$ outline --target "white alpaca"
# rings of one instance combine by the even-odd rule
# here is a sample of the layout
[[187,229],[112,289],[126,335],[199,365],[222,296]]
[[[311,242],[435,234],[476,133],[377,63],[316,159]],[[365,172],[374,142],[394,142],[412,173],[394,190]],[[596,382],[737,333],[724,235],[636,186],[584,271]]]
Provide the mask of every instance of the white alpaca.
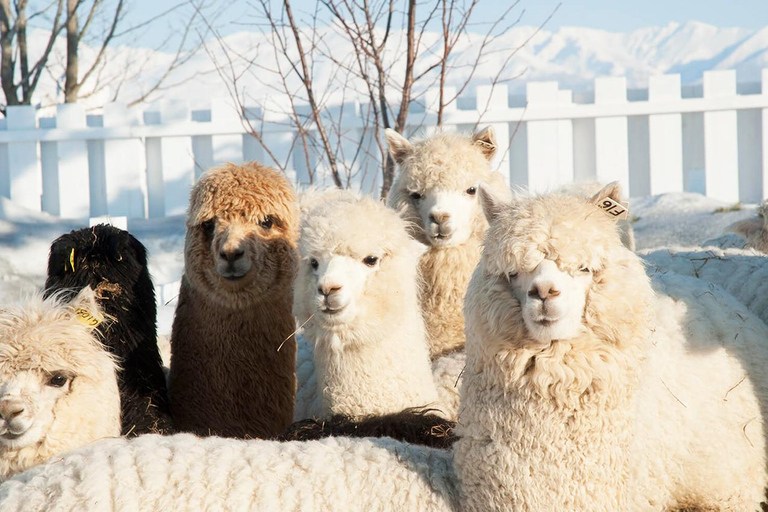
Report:
[[22,304],[0,310],[0,480],[41,463],[54,456],[72,450],[97,439],[121,435],[120,402],[114,361],[95,337],[94,329],[101,316],[91,288],[85,288],[69,303],[63,303],[56,295],[44,301],[40,296],[33,297]]
[[410,224],[411,236],[430,247],[420,262],[420,273],[424,283],[420,298],[429,338],[430,354],[432,358],[463,348],[464,336],[463,302],[467,284],[480,256],[482,239],[487,225],[477,200],[477,191],[481,182],[493,187],[497,194],[509,197],[511,193],[501,173],[491,171],[490,162],[495,154],[497,146],[493,129],[489,127],[471,136],[452,133],[441,133],[420,141],[410,142],[393,130],[386,130],[389,151],[399,168],[387,200],[389,206],[399,211]]
[[619,200],[618,186],[610,185],[590,200],[562,194],[517,199],[511,205],[483,192],[482,197],[490,223],[483,256],[469,286],[466,300],[467,356],[454,465],[461,485],[463,511],[655,511],[684,509],[744,511],[759,510],[767,480],[764,423],[768,401],[768,328],[730,295],[702,281],[672,274],[656,278],[656,295],[638,257],[622,246],[615,221],[597,207],[606,199]]
[[663,274],[670,271],[680,274],[696,277],[722,287],[733,295],[751,311],[768,324],[768,259],[765,254],[752,249],[721,249],[714,247],[705,248],[675,248],[659,249],[640,252],[641,257],[648,262],[650,273]]
[[[300,244],[301,264],[295,283],[294,312],[303,329],[298,366],[299,388],[294,418],[323,417],[340,414],[354,418],[398,412],[409,407],[438,406],[438,395],[432,377],[423,321],[419,310],[417,274],[418,261],[425,247],[408,236],[404,222],[396,213],[375,200],[348,192],[330,191],[325,193],[311,192],[303,200]],[[314,383],[307,360],[307,341],[312,344],[316,379]]]

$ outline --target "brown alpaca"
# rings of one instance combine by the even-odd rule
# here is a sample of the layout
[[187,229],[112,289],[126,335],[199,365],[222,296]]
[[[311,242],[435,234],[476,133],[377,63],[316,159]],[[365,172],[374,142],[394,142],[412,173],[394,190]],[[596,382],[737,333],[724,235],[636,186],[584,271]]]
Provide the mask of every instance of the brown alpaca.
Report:
[[295,326],[292,310],[292,284],[297,268],[298,215],[295,194],[287,180],[276,171],[254,162],[239,166],[228,164],[206,172],[192,189],[185,244],[185,269],[172,330],[169,392],[174,423],[177,429],[203,435],[269,438],[282,433],[292,420],[296,388],[295,369],[296,343],[292,336]]

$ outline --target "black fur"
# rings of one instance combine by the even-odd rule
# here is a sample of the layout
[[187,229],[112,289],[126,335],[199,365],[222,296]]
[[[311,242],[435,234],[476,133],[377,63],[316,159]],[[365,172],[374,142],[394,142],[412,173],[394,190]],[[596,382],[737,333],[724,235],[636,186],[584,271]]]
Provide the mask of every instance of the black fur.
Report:
[[431,409],[408,408],[401,412],[355,420],[343,415],[334,415],[329,420],[308,419],[293,423],[278,439],[282,441],[304,441],[336,436],[357,437],[388,437],[414,444],[444,449],[450,448],[457,439],[453,433],[455,423],[431,413]]
[[73,298],[84,286],[91,286],[96,292],[100,306],[111,319],[98,327],[105,347],[116,356],[122,369],[118,375],[121,404],[123,434],[132,436],[147,433],[172,433],[165,377],[156,340],[156,318],[157,312],[153,285],[148,271],[146,249],[137,239],[127,232],[109,225],[100,225],[73,231],[58,238],[51,246],[48,267],[48,275],[45,285],[45,296],[61,291]]

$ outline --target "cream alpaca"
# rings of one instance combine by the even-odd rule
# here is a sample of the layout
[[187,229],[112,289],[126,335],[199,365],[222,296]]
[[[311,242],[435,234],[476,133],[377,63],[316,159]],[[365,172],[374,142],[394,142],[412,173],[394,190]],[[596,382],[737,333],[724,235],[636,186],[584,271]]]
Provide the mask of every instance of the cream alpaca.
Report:
[[[302,260],[295,284],[294,311],[299,323],[304,325],[303,337],[314,345],[315,382],[300,383],[295,418],[300,419],[312,416],[324,417],[339,413],[354,418],[398,412],[408,407],[437,405],[438,397],[432,378],[423,322],[418,306],[417,277],[418,260],[425,247],[409,238],[403,221],[396,213],[375,200],[348,192],[329,191],[324,193],[312,192],[301,201],[312,205],[302,208],[300,251]],[[307,393],[314,395],[318,389],[315,400],[306,400]],[[304,373],[299,366],[300,379]]]
[[482,237],[487,225],[477,200],[476,192],[481,182],[489,183],[499,195],[510,196],[502,174],[490,171],[490,161],[496,152],[497,146],[492,128],[487,128],[471,137],[457,134],[445,133],[412,143],[393,130],[386,130],[389,151],[400,169],[388,197],[388,205],[401,212],[406,220],[410,222],[412,237],[430,246],[420,262],[420,271],[424,284],[421,294],[421,302],[430,343],[430,354],[433,358],[464,347],[464,323],[462,310],[465,291],[472,272],[480,257]]
[[671,274],[657,278],[658,296],[654,293],[639,258],[622,246],[615,222],[596,207],[607,197],[618,200],[618,186],[611,184],[589,201],[564,193],[517,199],[511,205],[482,191],[482,201],[491,223],[482,258],[466,293],[467,362],[461,394],[462,408],[454,459],[465,511],[652,511],[684,509],[745,511],[759,510],[767,480],[763,418],[768,397],[768,380],[763,369],[768,363],[768,328],[727,293],[694,279]]
[[0,309],[0,479],[42,463],[55,456],[79,447],[97,439],[121,435],[120,402],[114,362],[95,337],[94,326],[88,325],[89,318],[101,318],[92,289],[86,287],[69,303],[63,303],[56,295],[44,301],[41,297],[33,297],[21,305]]

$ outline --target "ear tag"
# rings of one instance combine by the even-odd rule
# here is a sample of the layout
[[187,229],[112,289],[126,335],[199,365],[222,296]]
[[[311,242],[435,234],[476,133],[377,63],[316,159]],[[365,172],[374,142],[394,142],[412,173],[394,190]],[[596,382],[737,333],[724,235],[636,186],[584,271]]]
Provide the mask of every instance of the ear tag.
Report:
[[97,327],[101,322],[101,320],[95,317],[92,313],[87,310],[83,308],[79,308],[75,311],[75,315],[79,321],[91,327]]
[[607,214],[617,219],[626,219],[628,216],[628,203],[620,203],[614,200],[609,197],[600,200],[600,202],[596,205],[600,208]]
[[75,267],[74,263],[75,259],[75,248],[72,248],[70,255],[70,260],[69,258],[70,265],[74,274],[75,271]]

